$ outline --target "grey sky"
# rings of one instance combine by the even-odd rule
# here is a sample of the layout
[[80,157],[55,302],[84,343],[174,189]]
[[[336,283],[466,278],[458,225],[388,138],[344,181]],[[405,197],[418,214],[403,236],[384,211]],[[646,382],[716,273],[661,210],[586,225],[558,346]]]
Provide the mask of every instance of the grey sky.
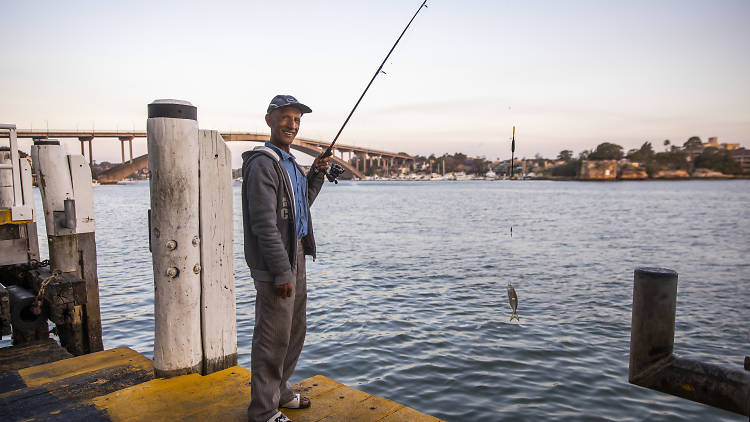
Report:
[[[511,127],[517,125],[518,155],[554,157],[564,147],[578,152],[608,140],[630,149],[651,140],[659,149],[664,138],[680,144],[693,135],[750,145],[750,29],[749,1],[433,1],[421,12],[369,92],[339,142],[423,154],[459,151],[491,158],[508,158]],[[2,6],[0,86],[0,120],[26,128],[144,129],[146,104],[157,98],[183,98],[198,106],[200,127],[236,131],[267,131],[262,116],[272,95],[288,92],[313,108],[313,114],[304,117],[300,136],[331,140],[401,30],[420,3],[416,1],[288,1],[284,2],[254,1],[221,2],[8,2]],[[96,160],[119,160],[119,142],[113,141],[95,145]]]

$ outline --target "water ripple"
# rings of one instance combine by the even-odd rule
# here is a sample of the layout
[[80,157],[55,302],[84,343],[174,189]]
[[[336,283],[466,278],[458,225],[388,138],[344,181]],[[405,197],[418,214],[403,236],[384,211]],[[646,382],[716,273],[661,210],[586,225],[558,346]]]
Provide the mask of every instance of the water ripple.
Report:
[[[750,181],[692,181],[688,182],[579,183],[571,182],[351,183],[327,184],[312,210],[319,250],[317,262],[308,261],[308,336],[293,382],[319,373],[451,421],[477,420],[552,421],[663,421],[680,420],[743,421],[743,417],[627,384],[633,269],[638,266],[665,266],[680,272],[675,348],[692,358],[739,368],[750,343],[750,299],[747,255],[750,250]],[[105,347],[127,345],[151,357],[153,346],[153,277],[147,238],[148,183],[96,187],[97,251]],[[239,185],[235,187],[235,267],[239,362],[249,368],[255,293],[243,256]],[[521,323],[510,323],[506,286],[511,281],[518,292]],[[39,244],[46,257],[46,241]]]

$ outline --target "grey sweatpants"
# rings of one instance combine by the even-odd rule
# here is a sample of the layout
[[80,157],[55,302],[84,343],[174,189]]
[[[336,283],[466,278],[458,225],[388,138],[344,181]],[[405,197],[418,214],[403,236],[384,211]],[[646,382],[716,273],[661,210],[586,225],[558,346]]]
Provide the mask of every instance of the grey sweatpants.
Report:
[[298,241],[297,249],[296,278],[291,297],[284,298],[278,297],[271,282],[255,281],[256,294],[255,315],[255,324],[252,341],[251,362],[251,400],[248,410],[248,422],[265,422],[278,411],[278,406],[293,399],[294,395],[289,380],[294,370],[303,346],[306,332],[306,302],[307,296],[305,258],[301,242]]

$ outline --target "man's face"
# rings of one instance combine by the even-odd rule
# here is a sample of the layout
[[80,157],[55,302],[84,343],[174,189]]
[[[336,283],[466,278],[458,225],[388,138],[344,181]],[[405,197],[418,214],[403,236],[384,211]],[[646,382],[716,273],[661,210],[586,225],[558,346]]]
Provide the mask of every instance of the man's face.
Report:
[[302,113],[296,107],[288,106],[273,111],[265,116],[266,122],[271,130],[271,143],[280,147],[287,147],[284,149],[289,149],[299,129],[301,117]]

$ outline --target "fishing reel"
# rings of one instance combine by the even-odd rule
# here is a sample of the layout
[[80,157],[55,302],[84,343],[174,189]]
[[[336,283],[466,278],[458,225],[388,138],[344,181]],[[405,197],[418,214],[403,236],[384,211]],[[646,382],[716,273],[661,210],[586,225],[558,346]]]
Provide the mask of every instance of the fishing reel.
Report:
[[327,171],[323,171],[329,181],[338,184],[338,178],[346,171],[345,168],[338,163],[334,162]]

